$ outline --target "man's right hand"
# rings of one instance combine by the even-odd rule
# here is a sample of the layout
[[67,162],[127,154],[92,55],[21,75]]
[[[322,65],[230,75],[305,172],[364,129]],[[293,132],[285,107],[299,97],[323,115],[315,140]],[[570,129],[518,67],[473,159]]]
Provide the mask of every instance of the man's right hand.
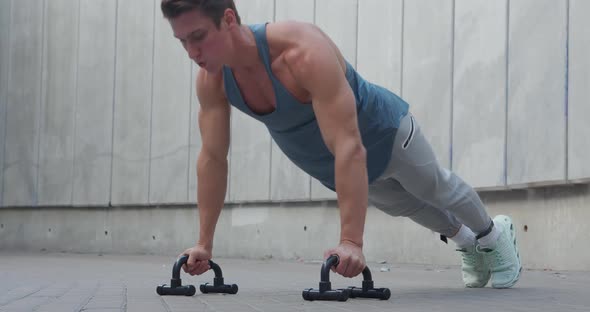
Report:
[[202,246],[198,245],[184,251],[180,256],[185,255],[190,256],[185,265],[183,265],[183,270],[187,273],[191,275],[199,275],[204,273],[210,269],[209,261],[212,257],[212,253],[210,249],[207,249]]

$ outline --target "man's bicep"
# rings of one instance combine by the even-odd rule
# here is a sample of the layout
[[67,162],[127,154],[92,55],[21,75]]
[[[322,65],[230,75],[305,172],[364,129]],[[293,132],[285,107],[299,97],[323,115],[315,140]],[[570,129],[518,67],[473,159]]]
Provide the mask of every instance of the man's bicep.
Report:
[[202,144],[201,151],[215,158],[226,158],[229,147],[230,115],[230,109],[229,104],[222,90],[221,85],[222,81],[219,76],[210,76],[204,71],[199,71],[196,81],[196,89],[200,107],[198,117],[199,126]]
[[230,138],[230,111],[228,103],[219,102],[217,103],[210,103],[203,105],[202,103],[199,113],[199,127],[201,135],[202,146],[201,150],[211,156],[217,158],[226,158],[228,153]]

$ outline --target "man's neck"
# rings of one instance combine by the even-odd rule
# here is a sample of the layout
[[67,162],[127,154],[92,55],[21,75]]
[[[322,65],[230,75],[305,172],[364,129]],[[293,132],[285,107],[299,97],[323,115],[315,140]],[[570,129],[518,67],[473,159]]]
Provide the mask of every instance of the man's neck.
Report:
[[255,38],[253,33],[247,25],[241,25],[237,32],[233,35],[233,56],[227,65],[235,71],[254,71],[260,64],[260,60]]

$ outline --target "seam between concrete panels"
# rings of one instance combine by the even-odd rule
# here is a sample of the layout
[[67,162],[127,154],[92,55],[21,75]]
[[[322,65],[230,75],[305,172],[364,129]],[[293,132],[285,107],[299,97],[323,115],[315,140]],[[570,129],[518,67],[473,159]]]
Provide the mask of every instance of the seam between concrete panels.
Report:
[[[269,135],[269,183],[268,187],[267,200],[272,200],[272,184],[273,180],[272,178],[273,168],[272,164],[273,156],[273,148],[272,150],[273,144],[273,140]],[[273,22],[276,21],[276,0],[272,0],[273,10]]]
[[111,132],[111,149],[110,176],[108,206],[111,206],[112,202],[113,184],[113,174],[114,152],[115,124],[116,101],[117,83],[117,61],[118,39],[118,26],[119,4],[119,0],[116,0],[115,7],[115,26],[114,30],[115,34],[114,55],[113,88],[112,99]]
[[8,111],[8,92],[9,86],[10,74],[12,70],[12,34],[11,30],[13,22],[13,14],[12,10],[13,6],[13,1],[8,1],[9,5],[8,12],[9,10],[9,20],[7,29],[8,33],[8,53],[7,58],[8,62],[7,66],[7,70],[4,75],[5,75],[5,79],[1,80],[4,84],[6,88],[6,92],[4,95],[4,99],[5,105],[3,106],[4,112],[4,118],[2,127],[4,128],[2,150],[2,163],[0,163],[0,168],[2,172],[0,187],[0,207],[2,207],[4,202],[5,176],[5,167],[7,129]]
[[274,0],[272,1],[273,9],[273,22],[276,21],[276,0]]
[[43,0],[43,8],[41,26],[42,30],[41,49],[41,63],[40,88],[40,92],[37,106],[38,108],[36,126],[37,135],[35,144],[37,148],[36,162],[33,167],[36,168],[36,187],[33,196],[34,198],[32,206],[38,206],[39,202],[40,180],[40,170],[41,166],[40,164],[41,142],[41,132],[42,120],[44,116],[43,112],[44,106],[44,93],[46,86],[44,81],[45,71],[45,66],[46,40],[46,32],[47,30],[45,26],[46,22],[47,1]]
[[317,4],[317,0],[313,0],[313,22],[315,26],[316,23],[316,16]]
[[146,203],[151,203],[151,186],[152,182],[151,175],[152,153],[153,127],[153,118],[154,96],[154,88],[155,56],[156,34],[155,16],[156,12],[155,8],[157,0],[154,0],[152,7],[152,42],[151,75],[151,91],[150,110],[149,125],[148,154],[148,158],[147,191]]
[[451,40],[450,81],[450,112],[449,143],[449,167],[452,172],[453,168],[453,149],[454,137],[453,139],[454,131],[454,75],[455,67],[454,69],[455,61],[455,36],[456,26],[455,22],[456,16],[456,2],[457,1],[453,0],[452,4],[451,21]]
[[403,91],[404,71],[404,40],[405,34],[404,36],[405,26],[405,0],[401,0],[401,26],[400,47],[400,85],[399,87],[400,97],[403,98]]
[[355,58],[354,62],[355,66],[355,69],[358,69],[358,55],[359,27],[359,13],[360,5],[359,1],[361,0],[355,0],[356,2],[356,10],[355,29],[355,33],[356,31],[355,38]]
[[75,81],[75,91],[73,107],[73,128],[72,157],[71,186],[70,201],[70,205],[74,205],[74,188],[75,184],[74,177],[75,179],[76,161],[76,148],[77,118],[77,114],[79,91],[79,70],[80,48],[80,35],[81,13],[81,3],[82,2],[78,1],[77,30],[76,39],[77,37],[76,44]]
[[[308,174],[308,186],[309,184],[308,190],[309,188],[308,196],[308,200],[312,200],[313,184],[313,180],[311,176],[311,175]],[[314,25],[317,25],[317,1],[319,0],[313,0],[313,21]]]
[[566,30],[565,58],[565,80],[564,91],[565,105],[564,109],[565,135],[565,161],[564,165],[565,175],[565,182],[568,183],[569,181],[569,144],[570,146],[569,137],[569,76],[569,72],[570,30],[570,22],[571,18],[570,13],[570,0],[567,0],[566,5],[566,20],[565,24]]
[[191,119],[193,112],[192,94],[193,72],[193,62],[189,61],[189,78],[188,102],[189,108],[188,113],[189,111],[188,118],[188,131],[187,154],[187,165],[186,169],[187,173],[186,184],[187,193],[186,198],[186,203],[190,202],[190,180],[191,172],[190,168],[191,164],[191,142],[192,126]]
[[506,16],[505,51],[505,88],[504,123],[504,173],[503,171],[504,186],[508,187],[508,146],[509,116],[509,101],[510,79],[510,62],[509,58],[510,54],[510,0],[506,0]]

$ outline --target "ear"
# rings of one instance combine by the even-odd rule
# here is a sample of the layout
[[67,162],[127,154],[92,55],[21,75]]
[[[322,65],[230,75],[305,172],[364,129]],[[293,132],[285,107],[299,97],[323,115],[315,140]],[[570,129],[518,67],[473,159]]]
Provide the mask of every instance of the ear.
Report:
[[222,22],[226,24],[226,26],[230,27],[237,24],[235,13],[232,9],[228,8],[226,10],[225,8],[224,14],[222,20]]

